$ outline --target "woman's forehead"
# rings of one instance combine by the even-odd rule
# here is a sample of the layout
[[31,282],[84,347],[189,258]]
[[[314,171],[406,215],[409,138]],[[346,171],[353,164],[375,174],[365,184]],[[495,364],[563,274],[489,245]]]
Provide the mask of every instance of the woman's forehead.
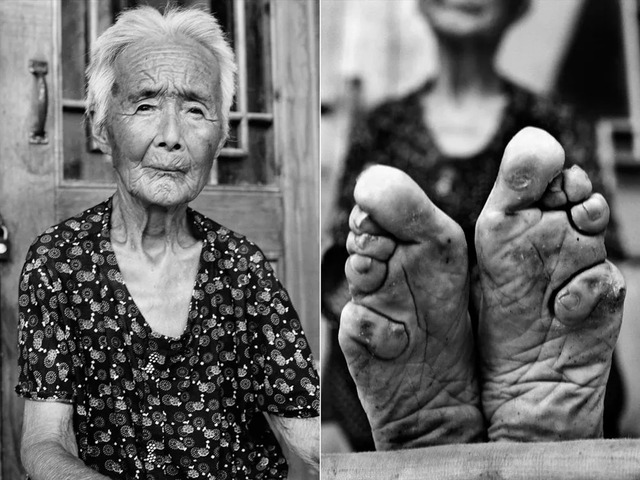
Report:
[[181,93],[186,92],[191,92],[195,95],[214,96],[216,88],[219,83],[219,65],[214,55],[197,42],[186,39],[166,39],[162,41],[146,41],[133,44],[120,54],[115,63],[117,91],[128,97],[135,92],[139,92],[150,89],[176,90]]

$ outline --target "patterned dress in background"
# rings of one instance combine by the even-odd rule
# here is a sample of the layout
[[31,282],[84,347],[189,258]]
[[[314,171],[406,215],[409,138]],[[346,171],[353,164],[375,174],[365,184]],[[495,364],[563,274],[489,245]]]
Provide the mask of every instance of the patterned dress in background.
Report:
[[139,479],[245,479],[286,479],[287,465],[284,456],[262,413],[299,418],[318,416],[319,408],[318,376],[298,316],[260,249],[246,239],[188,208],[187,215],[193,232],[203,245],[185,330],[181,338],[166,337],[151,330],[128,292],[110,242],[111,199],[50,229],[38,238],[30,248],[20,281],[19,314],[20,377],[16,392],[29,400],[67,402],[74,406],[74,426],[81,459],[92,468],[112,478]]
[[[427,194],[432,201],[463,228],[469,248],[469,264],[472,269],[476,263],[474,241],[475,224],[495,181],[506,145],[523,127],[532,126],[545,129],[559,141],[566,153],[565,167],[578,164],[588,173],[595,191],[603,194],[609,200],[613,199],[596,156],[596,136],[593,123],[576,115],[572,108],[554,99],[537,96],[509,82],[503,81],[507,100],[501,124],[486,147],[473,156],[462,158],[448,157],[440,151],[424,121],[425,115],[421,99],[431,86],[431,82],[404,97],[386,102],[356,121],[350,135],[350,142],[338,187],[336,201],[329,230],[332,241],[323,258],[322,273],[322,298],[323,312],[333,329],[323,390],[323,421],[335,420],[343,426],[356,450],[374,450],[369,426],[337,341],[339,312],[347,296],[344,275],[344,263],[348,255],[345,248],[348,231],[348,217],[354,205],[353,192],[358,175],[370,164],[390,165],[408,173]],[[605,238],[609,258],[620,259],[625,257],[613,216]],[[615,436],[612,425],[605,409],[605,436]],[[614,367],[609,385],[619,379]]]

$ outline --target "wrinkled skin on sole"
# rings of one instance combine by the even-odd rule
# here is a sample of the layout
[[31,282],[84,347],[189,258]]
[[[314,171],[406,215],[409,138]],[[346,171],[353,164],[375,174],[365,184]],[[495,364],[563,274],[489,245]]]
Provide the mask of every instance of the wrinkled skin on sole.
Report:
[[625,289],[621,273],[605,259],[604,234],[609,216],[608,205],[602,196],[591,193],[591,185],[585,173],[577,167],[563,171],[564,151],[553,138],[541,130],[526,128],[513,138],[505,151],[497,181],[477,223],[476,236],[481,296],[478,340],[481,362],[482,405],[488,424],[488,440],[545,441],[601,437],[603,400],[614,347],[620,327]]
[[417,184],[401,171],[390,167],[374,166],[362,173],[354,192],[356,204],[350,219],[351,232],[347,244],[350,255],[345,268],[352,299],[342,311],[339,340],[361,401],[370,421],[376,448],[386,450],[482,440],[484,428],[475,373],[475,352],[467,307],[469,294],[466,241],[459,226],[433,205]]

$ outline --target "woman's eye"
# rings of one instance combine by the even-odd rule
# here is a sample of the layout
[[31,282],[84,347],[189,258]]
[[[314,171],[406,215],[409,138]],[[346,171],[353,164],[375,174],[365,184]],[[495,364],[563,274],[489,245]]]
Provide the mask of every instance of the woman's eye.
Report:
[[153,105],[147,104],[142,104],[137,107],[136,112],[148,112],[152,110],[154,108]]

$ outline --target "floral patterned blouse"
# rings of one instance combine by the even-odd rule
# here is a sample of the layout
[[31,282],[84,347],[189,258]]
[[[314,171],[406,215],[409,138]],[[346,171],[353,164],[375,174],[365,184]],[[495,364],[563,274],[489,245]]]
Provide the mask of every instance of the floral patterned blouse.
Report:
[[152,331],[136,306],[124,282],[110,240],[111,199],[51,228],[38,238],[30,248],[20,281],[19,312],[20,377],[16,392],[27,399],[68,402],[74,405],[74,426],[81,459],[92,468],[115,479],[285,479],[288,467],[280,448],[262,413],[302,418],[319,415],[318,378],[299,319],[284,288],[279,283],[260,249],[248,240],[188,208],[187,216],[203,246],[186,328],[181,338],[166,337]]

